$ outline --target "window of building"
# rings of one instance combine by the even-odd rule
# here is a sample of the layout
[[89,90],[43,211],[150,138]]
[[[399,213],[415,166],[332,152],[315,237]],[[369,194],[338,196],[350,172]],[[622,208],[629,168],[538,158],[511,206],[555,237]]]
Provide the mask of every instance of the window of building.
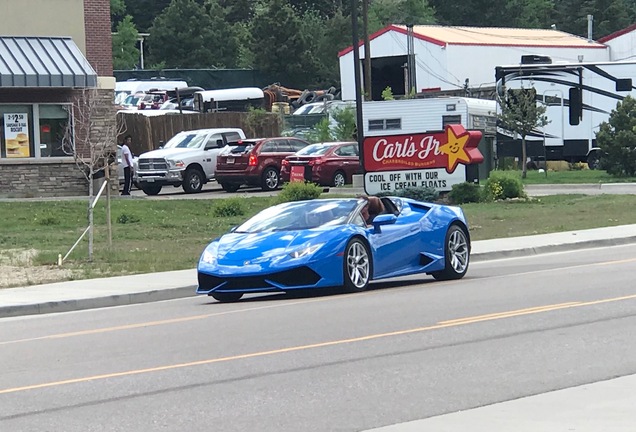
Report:
[[392,130],[401,129],[401,118],[394,118],[392,119],[369,120],[368,125],[369,130]]
[[0,158],[4,159],[15,158],[39,158],[57,156],[69,156],[63,150],[63,139],[69,123],[69,114],[65,105],[57,104],[2,104],[0,108]]
[[51,157],[68,156],[63,147],[63,140],[68,128],[68,112],[63,105],[39,105],[40,157]]

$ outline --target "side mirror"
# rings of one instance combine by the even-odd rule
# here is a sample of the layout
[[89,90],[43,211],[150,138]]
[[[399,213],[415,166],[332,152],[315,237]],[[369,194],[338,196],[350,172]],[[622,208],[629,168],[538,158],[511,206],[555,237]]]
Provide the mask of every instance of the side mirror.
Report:
[[397,217],[395,215],[391,214],[382,214],[375,216],[372,222],[374,229],[376,232],[380,232],[380,227],[384,225],[388,225],[393,224],[397,221]]

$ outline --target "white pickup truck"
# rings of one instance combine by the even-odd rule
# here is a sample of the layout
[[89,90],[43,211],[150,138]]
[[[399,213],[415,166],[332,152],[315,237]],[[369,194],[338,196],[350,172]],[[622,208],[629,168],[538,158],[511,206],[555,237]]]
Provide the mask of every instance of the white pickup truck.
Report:
[[213,128],[187,131],[180,132],[159,149],[144,153],[139,156],[135,178],[138,185],[147,195],[155,195],[159,194],[163,186],[170,185],[176,187],[182,187],[186,193],[200,192],[204,184],[214,179],[217,155],[227,143],[247,138],[241,128]]

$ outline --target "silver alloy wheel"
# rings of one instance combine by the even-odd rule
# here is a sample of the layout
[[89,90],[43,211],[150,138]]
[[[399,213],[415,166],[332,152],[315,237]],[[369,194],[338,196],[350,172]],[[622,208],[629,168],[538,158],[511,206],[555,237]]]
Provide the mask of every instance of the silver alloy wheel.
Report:
[[469,255],[469,249],[467,239],[465,233],[460,229],[455,229],[450,235],[448,241],[448,256],[450,259],[450,263],[455,272],[459,274],[465,272],[468,265]]
[[268,169],[266,173],[265,174],[265,181],[266,187],[270,190],[274,190],[278,187],[279,179],[277,172],[273,169]]
[[342,172],[337,172],[334,177],[333,183],[335,187],[341,187],[345,185],[346,181],[344,174],[340,173]]
[[364,288],[369,281],[370,262],[368,253],[363,244],[358,241],[354,241],[348,249],[346,258],[347,262],[347,271],[349,279],[354,286],[359,289]]
[[199,176],[197,175],[192,175],[189,180],[189,184],[192,190],[196,190],[200,188],[201,186],[201,181]]

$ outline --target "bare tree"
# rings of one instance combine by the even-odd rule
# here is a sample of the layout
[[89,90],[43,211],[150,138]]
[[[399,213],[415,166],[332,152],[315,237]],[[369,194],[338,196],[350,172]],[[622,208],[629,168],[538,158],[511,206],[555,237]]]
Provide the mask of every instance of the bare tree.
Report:
[[521,166],[522,164],[522,178],[526,179],[527,173],[527,155],[526,136],[538,128],[542,128],[550,122],[545,114],[546,110],[546,106],[540,103],[537,103],[536,92],[535,88],[522,88],[520,89],[504,89],[503,96],[499,101],[501,111],[498,117],[499,126],[509,132],[515,139],[517,135],[521,137],[522,153]]
[[[69,115],[69,122],[65,132],[63,149],[65,153],[73,157],[78,167],[88,182],[88,224],[89,242],[88,255],[89,261],[93,261],[94,227],[93,213],[95,202],[94,179],[104,176],[108,179],[106,172],[115,156],[117,151],[116,144],[117,137],[125,132],[125,125],[117,120],[112,101],[112,95],[107,92],[99,92],[95,87],[78,90],[71,103],[68,107]],[[110,214],[110,201],[107,202],[107,213]]]

